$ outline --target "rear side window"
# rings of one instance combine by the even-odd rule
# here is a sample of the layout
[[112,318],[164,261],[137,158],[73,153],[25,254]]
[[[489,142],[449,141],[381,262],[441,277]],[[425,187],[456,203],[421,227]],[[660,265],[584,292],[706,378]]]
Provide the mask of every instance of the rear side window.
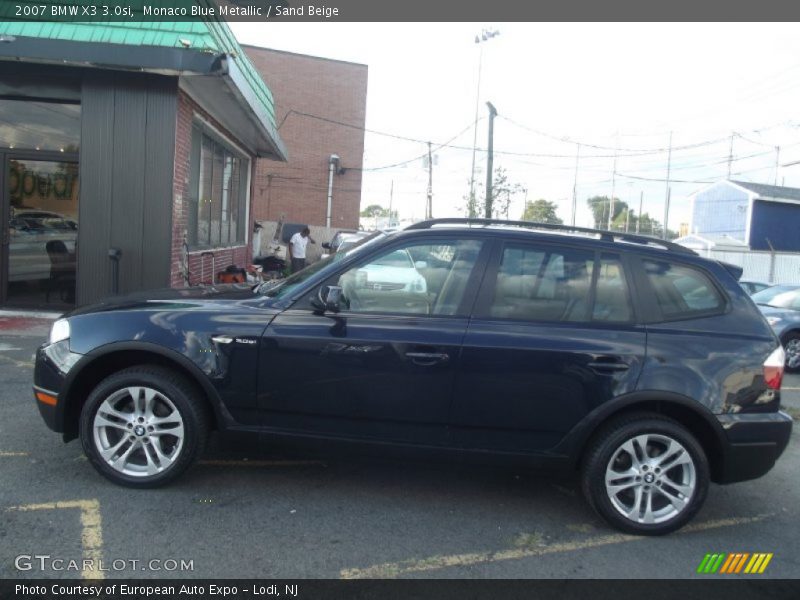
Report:
[[495,318],[540,321],[558,321],[579,322],[588,320],[591,282],[594,265],[594,252],[575,249],[553,249],[507,246],[503,252],[497,275],[493,298],[489,307],[489,317]]
[[709,278],[704,272],[688,266],[659,261],[644,260],[643,265],[649,282],[655,294],[657,303],[664,318],[669,319],[688,318],[696,315],[723,310],[724,300]]
[[599,269],[595,291],[595,298],[592,315],[592,320],[612,323],[617,322],[626,322],[631,321],[633,317],[628,288],[621,261],[613,255],[602,255],[599,265]]

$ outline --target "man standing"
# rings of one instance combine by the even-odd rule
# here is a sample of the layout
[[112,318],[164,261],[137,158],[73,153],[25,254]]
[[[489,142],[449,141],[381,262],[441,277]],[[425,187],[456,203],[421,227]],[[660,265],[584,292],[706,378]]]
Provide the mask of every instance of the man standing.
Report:
[[300,232],[296,233],[291,237],[288,248],[291,262],[291,268],[292,274],[301,270],[306,266],[306,247],[309,241],[313,244],[317,244],[310,236],[310,228],[304,227]]

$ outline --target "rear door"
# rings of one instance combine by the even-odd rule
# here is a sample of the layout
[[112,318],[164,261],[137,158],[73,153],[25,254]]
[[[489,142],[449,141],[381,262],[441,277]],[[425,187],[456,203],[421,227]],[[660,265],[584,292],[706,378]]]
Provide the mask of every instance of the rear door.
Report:
[[310,304],[316,289],[274,319],[263,335],[261,343],[258,398],[264,424],[269,428],[299,431],[313,434],[377,439],[422,444],[443,444],[458,358],[485,258],[480,239],[443,238],[401,242],[369,254],[324,283],[342,287],[341,312],[320,314]]
[[544,242],[507,242],[498,244],[486,273],[475,310],[465,338],[457,376],[451,416],[452,440],[458,446],[511,451],[545,451],[555,446],[570,429],[601,404],[621,394],[633,391],[645,356],[646,329],[637,323],[626,260],[619,254]]

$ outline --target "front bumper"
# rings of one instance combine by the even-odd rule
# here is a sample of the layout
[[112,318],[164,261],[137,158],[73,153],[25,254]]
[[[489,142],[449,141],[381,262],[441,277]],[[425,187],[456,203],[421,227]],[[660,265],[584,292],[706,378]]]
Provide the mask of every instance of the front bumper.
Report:
[[47,426],[52,430],[59,433],[65,433],[67,406],[65,394],[67,380],[72,368],[83,356],[69,351],[69,342],[66,340],[55,344],[44,344],[37,349],[34,367],[34,397],[40,413]]
[[727,447],[723,453],[720,467],[714,479],[718,483],[731,483],[754,479],[762,476],[772,469],[776,461],[787,447],[791,434],[793,423],[792,417],[783,411],[772,413],[740,414],[724,414],[717,417],[727,437]]

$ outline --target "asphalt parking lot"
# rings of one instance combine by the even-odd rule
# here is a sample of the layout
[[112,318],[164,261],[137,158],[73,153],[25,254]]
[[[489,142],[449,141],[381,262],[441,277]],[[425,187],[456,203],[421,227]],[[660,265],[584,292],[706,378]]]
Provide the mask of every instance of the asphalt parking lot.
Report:
[[[582,499],[575,482],[520,470],[371,458],[336,458],[294,455],[252,448],[236,449],[213,444],[201,463],[165,489],[139,491],[120,488],[101,478],[84,459],[78,441],[65,444],[44,426],[31,396],[32,353],[45,334],[44,324],[32,323],[0,333],[0,577],[76,577],[89,572],[65,570],[40,569],[41,559],[31,559],[31,570],[17,571],[18,555],[43,555],[68,560],[103,559],[105,577],[199,577],[345,578],[360,577],[507,578],[692,578],[705,553],[762,552],[775,554],[762,577],[796,577],[800,571],[800,441],[798,431],[775,469],[762,479],[730,486],[712,486],[704,509],[689,527],[665,538],[640,538],[619,534],[595,516]],[[784,379],[784,402],[796,418],[800,417],[800,375]],[[193,568],[171,571],[183,561]]]

